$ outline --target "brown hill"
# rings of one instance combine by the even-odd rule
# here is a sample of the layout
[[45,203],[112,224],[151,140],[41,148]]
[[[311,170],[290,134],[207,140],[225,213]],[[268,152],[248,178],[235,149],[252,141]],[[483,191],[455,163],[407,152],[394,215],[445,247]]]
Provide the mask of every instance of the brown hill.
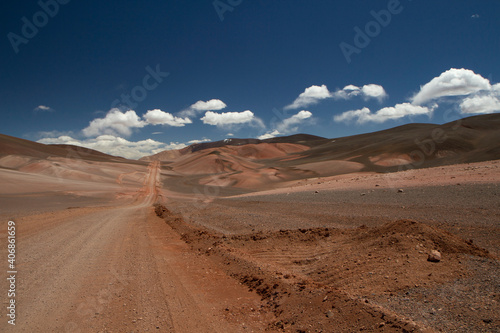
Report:
[[147,164],[143,162],[112,156],[91,149],[69,145],[48,145],[0,134],[0,181],[2,185],[1,193],[13,194],[22,191],[35,193],[42,192],[75,190],[79,189],[85,193],[93,193],[98,192],[97,188],[101,187],[107,190],[119,186],[117,179],[123,179],[122,174],[130,174],[125,180],[126,185],[134,185],[142,183],[141,175]]
[[[187,189],[195,184],[257,188],[272,186],[272,184],[290,180],[314,177],[339,175],[356,172],[392,172],[420,168],[500,159],[500,114],[490,114],[466,118],[442,125],[428,124],[409,124],[382,131],[347,137],[328,139],[303,134],[266,140],[236,139],[193,145],[181,150],[153,155],[149,159],[163,159],[171,170],[185,176],[193,176],[181,183]],[[179,181],[174,182],[179,185]]]
[[364,165],[362,171],[386,172],[453,164],[485,161],[489,160],[500,159],[500,114],[491,114],[471,117],[440,125],[428,124],[410,124],[378,132],[334,139],[328,143],[314,147],[307,151],[300,153],[300,157],[292,161],[285,161],[277,164],[281,166],[292,166],[296,167],[305,164],[316,163],[325,161],[340,160],[355,162]]

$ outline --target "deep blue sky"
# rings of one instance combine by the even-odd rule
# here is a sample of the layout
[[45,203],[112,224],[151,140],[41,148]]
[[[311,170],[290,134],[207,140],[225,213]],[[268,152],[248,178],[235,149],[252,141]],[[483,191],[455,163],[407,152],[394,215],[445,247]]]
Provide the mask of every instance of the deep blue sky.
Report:
[[[149,110],[158,109],[174,115],[198,101],[219,99],[228,106],[216,113],[250,111],[263,122],[215,126],[201,122],[205,110],[190,118],[192,122],[182,127],[144,125],[130,130],[130,134],[114,133],[131,142],[149,139],[168,144],[204,139],[221,140],[231,133],[236,137],[255,137],[274,131],[279,122],[304,109],[313,115],[291,126],[282,126],[281,135],[303,132],[332,138],[383,129],[411,122],[445,123],[444,111],[451,110],[461,116],[460,104],[467,95],[448,94],[428,101],[427,106],[439,102],[432,115],[407,116],[379,122],[335,121],[333,116],[367,107],[373,113],[382,108],[409,102],[422,86],[452,68],[467,69],[495,84],[500,82],[500,2],[496,0],[470,1],[457,0],[441,1],[400,0],[399,14],[391,14],[391,22],[372,37],[369,44],[347,62],[339,46],[343,42],[354,46],[355,26],[363,30],[374,19],[370,12],[385,10],[395,1],[267,0],[219,1],[238,5],[225,12],[221,21],[212,0],[182,1],[178,0],[109,2],[73,0],[59,7],[58,13],[39,28],[37,34],[19,45],[17,54],[7,36],[10,32],[22,37],[23,16],[31,23],[41,8],[37,1],[3,1],[0,12],[1,41],[0,46],[0,111],[2,115],[0,133],[36,140],[64,135],[97,148],[95,137],[81,133],[93,119],[105,117],[116,99],[142,84],[148,66],[170,74],[133,109],[140,118]],[[325,85],[332,94],[350,84],[360,87],[370,84],[382,86],[389,97],[380,100],[360,95],[347,99],[326,98],[299,108],[282,110],[309,87]],[[51,110],[34,110],[42,104]],[[101,134],[113,134],[104,128]],[[41,0],[49,4],[56,0]],[[157,143],[155,149],[165,148]]]

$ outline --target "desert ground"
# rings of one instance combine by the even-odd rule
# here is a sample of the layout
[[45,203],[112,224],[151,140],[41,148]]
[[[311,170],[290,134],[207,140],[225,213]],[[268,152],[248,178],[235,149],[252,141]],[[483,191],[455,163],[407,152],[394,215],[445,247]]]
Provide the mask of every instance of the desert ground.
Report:
[[[219,143],[132,161],[70,146],[48,146],[6,136],[0,136],[0,240],[7,272],[7,222],[16,222],[16,326],[8,324],[5,314],[0,324],[0,331],[41,332],[406,332],[500,332],[500,161],[496,126],[488,129],[475,119],[440,126],[449,139],[429,141],[425,147],[398,138],[403,129],[370,137],[331,140],[300,136],[284,141]],[[435,127],[415,126],[403,130],[421,134],[420,141],[435,132]],[[440,261],[428,261],[433,251],[439,251]],[[1,279],[0,290],[10,289],[6,279]],[[367,142],[375,142],[377,146],[366,150]],[[4,295],[2,302],[5,310],[8,300]]]

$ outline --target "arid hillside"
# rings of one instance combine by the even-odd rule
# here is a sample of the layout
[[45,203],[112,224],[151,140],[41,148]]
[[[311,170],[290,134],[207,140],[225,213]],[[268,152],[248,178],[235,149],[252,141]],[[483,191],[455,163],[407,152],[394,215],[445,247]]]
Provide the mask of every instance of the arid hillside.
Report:
[[500,159],[500,113],[470,117],[441,125],[425,124],[410,124],[378,132],[332,139],[303,135],[275,138],[262,141],[251,139],[227,139],[222,141],[192,145],[180,150],[162,152],[142,159],[147,161],[160,160],[171,173],[186,177],[181,181],[173,177],[170,182],[172,188],[196,185],[206,185],[249,190],[255,190],[274,187],[284,182],[302,179],[347,174],[358,172],[371,172],[384,173],[431,167]]

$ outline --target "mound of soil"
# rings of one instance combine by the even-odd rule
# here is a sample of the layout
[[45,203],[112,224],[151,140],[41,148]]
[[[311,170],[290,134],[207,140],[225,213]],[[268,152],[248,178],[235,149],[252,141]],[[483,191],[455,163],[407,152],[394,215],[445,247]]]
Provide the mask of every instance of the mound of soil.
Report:
[[[261,232],[228,236],[187,223],[180,215],[158,204],[155,210],[194,250],[220,264],[227,272],[261,296],[269,311],[274,313],[276,321],[269,323],[269,329],[298,332],[362,330],[392,332],[432,331],[426,327],[388,309],[373,301],[383,294],[389,296],[399,291],[422,286],[429,287],[438,285],[469,274],[461,262],[465,256],[471,255],[488,258],[488,252],[470,243],[444,231],[415,221],[401,220],[370,228],[364,226],[355,229],[314,228]],[[442,261],[434,263],[427,261],[427,255],[432,250],[439,250],[442,254]]]

